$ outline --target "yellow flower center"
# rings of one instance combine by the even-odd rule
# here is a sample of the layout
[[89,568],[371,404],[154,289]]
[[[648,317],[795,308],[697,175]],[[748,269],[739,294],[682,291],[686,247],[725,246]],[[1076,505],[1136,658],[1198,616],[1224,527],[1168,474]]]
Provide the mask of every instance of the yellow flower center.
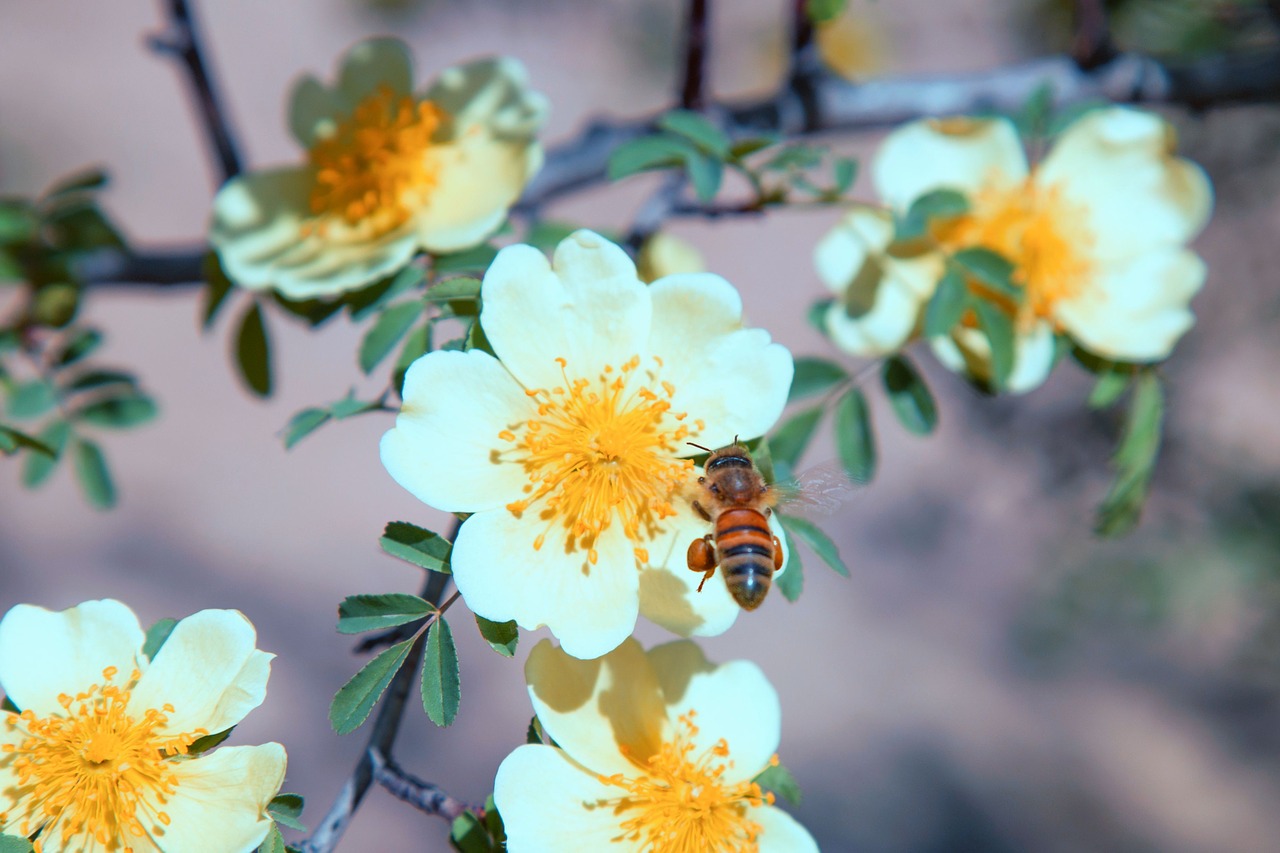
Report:
[[[1055,306],[1062,300],[1079,295],[1087,285],[1094,268],[1086,250],[1093,242],[1082,207],[1068,200],[1057,186],[1039,186],[1030,178],[1010,188],[988,188],[978,193],[968,214],[937,226],[935,235],[943,245],[953,250],[978,246],[997,252],[1015,264],[1012,281],[1027,290],[1018,320],[1024,327],[1039,319],[1055,322]],[[998,296],[984,291],[984,295],[1000,300]]]
[[[66,848],[71,837],[86,834],[108,849],[131,851],[126,835],[141,837],[171,823],[169,815],[159,808],[172,795],[179,781],[168,760],[173,756],[187,753],[192,743],[209,732],[202,729],[176,736],[159,734],[174,709],[171,705],[146,710],[140,718],[128,714],[129,692],[141,674],[135,670],[124,688],[110,683],[117,673],[113,666],[103,670],[104,685],[95,685],[73,697],[62,693],[58,698],[64,712],[38,718],[31,710],[8,714],[4,723],[27,734],[20,744],[5,744],[1,749],[18,779],[17,804],[24,815],[12,828],[24,836],[44,827],[37,852],[57,833],[61,837],[56,849]],[[6,815],[0,813],[0,827],[4,827]]]
[[[539,500],[539,516],[551,527],[559,524],[565,532],[567,550],[586,549],[591,564],[597,561],[596,538],[617,521],[635,546],[635,554],[642,563],[649,557],[639,543],[655,533],[661,521],[675,514],[671,499],[691,476],[693,461],[676,457],[683,441],[706,427],[698,420],[693,431],[683,423],[687,414],[670,412],[675,387],[657,377],[663,363],[654,356],[655,369],[637,377],[642,361],[637,354],[619,368],[607,366],[594,378],[569,378],[567,360],[559,359],[564,385],[525,391],[538,402],[537,416],[498,434],[508,447],[496,454],[500,460],[518,462],[528,474],[529,482],[524,488],[525,497],[506,506],[517,518]],[[534,540],[534,549],[543,547],[546,531]]]
[[621,823],[622,839],[643,842],[643,849],[668,853],[756,853],[762,826],[750,818],[750,809],[774,802],[774,797],[749,780],[726,785],[723,774],[732,766],[727,742],[722,738],[715,746],[696,755],[692,739],[698,731],[692,711],[678,719],[683,729],[640,767],[642,774],[631,779],[620,774],[598,777],[602,783],[627,790],[628,795],[603,803],[620,815],[635,812]]
[[403,225],[426,200],[438,180],[439,165],[431,156],[432,138],[446,114],[431,101],[417,101],[409,95],[398,95],[384,84],[358,104],[350,117],[312,147],[308,156],[315,178],[309,201],[312,214],[338,217],[351,226],[365,225],[377,236]]

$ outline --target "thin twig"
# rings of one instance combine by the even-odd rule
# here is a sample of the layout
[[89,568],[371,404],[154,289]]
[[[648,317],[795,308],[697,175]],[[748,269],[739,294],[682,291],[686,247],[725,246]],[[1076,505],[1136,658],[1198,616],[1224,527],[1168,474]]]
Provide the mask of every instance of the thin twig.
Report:
[[1082,69],[1096,68],[1115,57],[1115,50],[1110,37],[1108,15],[1103,0],[1075,0],[1075,29],[1070,53]]
[[240,155],[205,60],[196,24],[187,0],[163,0],[168,26],[165,32],[149,37],[148,43],[155,52],[169,55],[181,61],[186,70],[186,75],[211,148],[216,158],[220,173],[219,185],[242,172]]
[[468,810],[468,806],[450,795],[438,786],[420,779],[404,770],[390,758],[371,747],[368,754],[372,765],[374,780],[394,796],[425,813],[438,816],[452,821]]
[[680,104],[684,109],[701,110],[705,105],[705,81],[706,59],[708,51],[709,29],[708,17],[710,0],[688,0],[688,13],[685,31],[683,77],[680,89]]

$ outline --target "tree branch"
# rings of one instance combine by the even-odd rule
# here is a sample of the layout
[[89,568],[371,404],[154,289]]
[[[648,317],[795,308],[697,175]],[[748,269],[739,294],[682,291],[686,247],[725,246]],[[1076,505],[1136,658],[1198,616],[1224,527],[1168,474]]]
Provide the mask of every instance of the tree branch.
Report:
[[[357,809],[375,778],[375,756],[385,761],[390,755],[400,726],[408,695],[415,678],[418,662],[422,656],[427,635],[424,631],[416,641],[401,668],[392,679],[373,725],[366,749],[322,821],[311,838],[301,844],[300,849],[306,853],[331,853],[340,841]],[[449,575],[429,572],[423,587],[422,597],[434,604],[439,604],[449,580]]]
[[680,104],[684,109],[701,110],[705,105],[705,72],[709,32],[708,16],[709,8],[709,0],[689,0],[684,49],[684,74],[680,90]]
[[374,780],[398,799],[411,805],[425,813],[442,817],[451,822],[468,810],[468,806],[450,795],[438,786],[424,781],[403,770],[390,758],[371,748],[369,754]]
[[164,0],[167,23],[166,31],[149,37],[149,46],[156,52],[169,55],[182,63],[212,151],[216,158],[220,173],[219,185],[242,172],[241,158],[203,56],[202,48],[194,18],[186,0]]
[[1085,69],[1095,68],[1114,58],[1116,52],[1110,37],[1108,15],[1103,0],[1075,0],[1075,30],[1071,47],[1071,54],[1079,66]]

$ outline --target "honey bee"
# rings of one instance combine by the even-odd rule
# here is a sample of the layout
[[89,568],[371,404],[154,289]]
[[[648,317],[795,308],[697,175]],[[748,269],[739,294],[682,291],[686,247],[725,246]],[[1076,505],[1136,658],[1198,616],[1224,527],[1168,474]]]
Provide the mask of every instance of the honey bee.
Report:
[[755,465],[747,448],[735,439],[734,443],[718,450],[692,445],[709,452],[703,475],[697,479],[699,495],[692,502],[693,509],[713,525],[713,532],[694,540],[688,547],[687,562],[690,570],[704,573],[698,592],[719,566],[732,598],[745,610],[759,608],[770,588],[772,576],[783,564],[782,544],[769,527],[768,519],[776,502],[776,494]]

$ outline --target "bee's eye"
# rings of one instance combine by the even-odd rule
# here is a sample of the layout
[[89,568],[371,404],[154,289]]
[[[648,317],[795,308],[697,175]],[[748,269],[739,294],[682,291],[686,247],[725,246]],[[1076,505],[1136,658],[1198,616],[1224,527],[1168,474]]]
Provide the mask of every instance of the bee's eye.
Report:
[[701,476],[698,479],[698,483],[705,483],[706,478]]
[[720,491],[720,490],[718,486],[714,484],[710,485],[710,489],[713,493],[717,493],[717,495]]

